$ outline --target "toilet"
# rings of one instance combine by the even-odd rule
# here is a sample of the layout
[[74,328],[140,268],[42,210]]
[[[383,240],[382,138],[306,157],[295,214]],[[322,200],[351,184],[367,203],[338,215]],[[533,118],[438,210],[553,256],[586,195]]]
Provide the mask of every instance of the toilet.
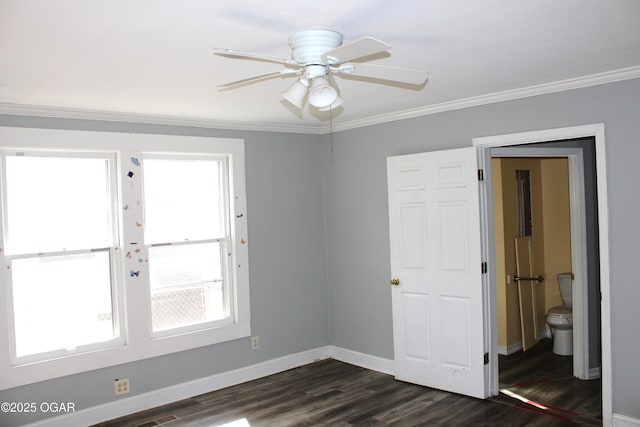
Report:
[[554,307],[549,310],[546,316],[546,322],[551,328],[553,340],[553,353],[559,355],[568,356],[573,354],[573,333],[572,310],[572,285],[573,277],[572,273],[562,273],[557,275],[557,280],[563,303],[563,305]]

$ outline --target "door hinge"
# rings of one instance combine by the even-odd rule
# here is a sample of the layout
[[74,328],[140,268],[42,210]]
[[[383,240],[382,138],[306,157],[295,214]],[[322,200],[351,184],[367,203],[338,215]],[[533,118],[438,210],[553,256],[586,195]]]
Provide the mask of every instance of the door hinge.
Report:
[[490,364],[489,363],[489,353],[484,353],[484,365]]
[[484,173],[483,169],[478,169],[478,180],[480,181],[484,181]]
[[482,274],[486,274],[488,270],[487,262],[482,262],[481,266],[481,270]]

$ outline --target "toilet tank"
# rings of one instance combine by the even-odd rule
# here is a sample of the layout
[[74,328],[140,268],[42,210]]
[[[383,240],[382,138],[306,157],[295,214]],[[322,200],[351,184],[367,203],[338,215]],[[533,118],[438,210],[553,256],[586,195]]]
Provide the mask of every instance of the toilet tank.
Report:
[[558,284],[563,302],[564,306],[572,307],[572,285],[573,277],[572,273],[562,273],[557,275]]

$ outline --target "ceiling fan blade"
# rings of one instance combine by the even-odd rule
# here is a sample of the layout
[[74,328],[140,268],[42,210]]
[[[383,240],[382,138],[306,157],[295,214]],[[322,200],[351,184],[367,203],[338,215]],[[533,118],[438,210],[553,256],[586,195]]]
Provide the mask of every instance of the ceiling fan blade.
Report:
[[237,51],[231,49],[219,48],[213,48],[215,54],[222,56],[225,56],[239,58],[252,59],[283,64],[290,65],[298,65],[296,62],[290,59],[282,58],[256,53],[249,52]]
[[332,68],[332,71],[341,74],[357,77],[362,77],[399,82],[414,85],[422,85],[427,81],[429,76],[428,72],[417,70],[402,68],[369,64],[353,63],[345,64],[338,67]]
[[286,69],[278,71],[270,72],[230,82],[216,86],[219,88],[227,88],[233,86],[239,85],[261,80],[279,76],[285,76],[298,74],[302,74],[302,69],[295,69],[297,70],[289,69]]
[[335,48],[325,53],[321,56],[322,60],[332,64],[342,63],[363,57],[387,51],[392,47],[386,43],[372,37],[365,37],[354,41]]

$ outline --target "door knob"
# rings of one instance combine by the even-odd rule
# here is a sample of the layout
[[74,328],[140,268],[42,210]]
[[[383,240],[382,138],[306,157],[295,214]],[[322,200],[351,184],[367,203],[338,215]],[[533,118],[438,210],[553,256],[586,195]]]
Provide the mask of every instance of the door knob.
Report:
[[390,284],[394,286],[398,286],[400,284],[400,280],[396,277],[395,277],[390,280]]

